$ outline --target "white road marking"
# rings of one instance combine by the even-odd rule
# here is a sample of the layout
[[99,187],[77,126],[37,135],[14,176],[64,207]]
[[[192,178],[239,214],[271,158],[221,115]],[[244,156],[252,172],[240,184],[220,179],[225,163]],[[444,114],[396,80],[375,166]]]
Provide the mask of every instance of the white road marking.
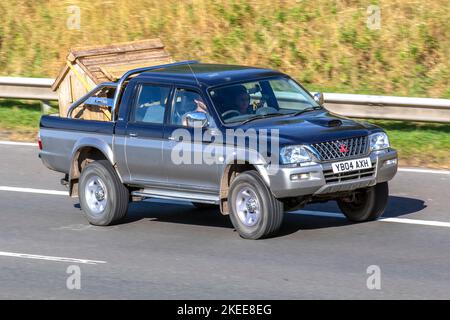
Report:
[[378,220],[384,222],[393,222],[398,223],[413,224],[431,226],[446,227],[450,228],[450,223],[448,222],[434,221],[424,220],[420,220],[401,218],[382,218]]
[[24,188],[14,187],[4,186],[0,186],[0,191],[7,191],[16,192],[31,193],[42,194],[57,195],[61,195],[68,196],[69,195],[68,191],[51,190],[45,189]]
[[440,174],[446,175],[450,175],[450,171],[448,170],[438,170],[434,169],[418,168],[399,168],[398,171],[401,172],[406,172],[421,173]]
[[86,264],[103,264],[108,263],[105,261],[91,260],[85,259],[81,259],[62,257],[48,256],[40,255],[26,254],[22,253],[6,252],[0,251],[0,256],[3,256],[21,258],[30,259],[43,260],[59,262],[75,263]]
[[37,143],[23,142],[7,141],[1,141],[0,139],[0,145],[9,145],[26,146],[32,146],[36,147],[37,145]]
[[[402,218],[382,218],[377,221],[387,222],[391,222],[409,224],[413,224],[431,226],[446,227],[450,227],[450,222],[446,222],[425,220],[412,219]],[[31,193],[68,196],[68,191],[63,191],[42,189],[24,188],[12,187],[4,186],[0,186],[0,191],[7,191],[18,192]],[[329,212],[317,211],[303,210],[291,212],[295,214],[305,215],[325,217],[340,218],[345,218],[344,214]]]
[[58,231],[62,230],[79,231],[87,231],[91,230],[95,232],[107,232],[118,229],[120,227],[118,226],[109,226],[107,227],[95,226],[88,224],[74,224],[70,225],[51,228],[51,230]]
[[[412,224],[429,226],[446,227],[450,228],[450,222],[446,222],[426,220],[413,219],[403,218],[381,218],[376,221],[384,222],[388,222],[408,224]],[[302,210],[298,210],[300,211],[292,212],[293,214],[304,215],[316,216],[325,217],[340,218],[345,219],[345,216],[343,214],[337,213],[318,211]]]

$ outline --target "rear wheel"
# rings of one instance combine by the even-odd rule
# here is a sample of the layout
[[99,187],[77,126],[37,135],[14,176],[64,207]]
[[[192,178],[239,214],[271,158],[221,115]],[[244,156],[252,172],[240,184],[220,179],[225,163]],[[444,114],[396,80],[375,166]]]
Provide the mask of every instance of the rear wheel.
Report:
[[107,160],[98,160],[86,165],[81,174],[79,184],[79,195],[81,207],[88,221],[93,225],[104,226],[110,225],[124,217],[127,213],[129,198],[129,193],[127,188],[123,185],[114,169]]
[[348,220],[356,222],[375,220],[382,216],[386,208],[389,194],[388,185],[387,181],[371,187],[356,191],[356,193],[351,197],[342,198],[337,200],[338,206],[347,218]]
[[256,171],[248,171],[238,175],[233,181],[231,185],[228,199],[231,209],[230,217],[233,225],[241,237],[248,239],[257,239],[266,237],[275,234],[279,229],[282,223],[283,217],[283,203],[274,197],[260,176]]

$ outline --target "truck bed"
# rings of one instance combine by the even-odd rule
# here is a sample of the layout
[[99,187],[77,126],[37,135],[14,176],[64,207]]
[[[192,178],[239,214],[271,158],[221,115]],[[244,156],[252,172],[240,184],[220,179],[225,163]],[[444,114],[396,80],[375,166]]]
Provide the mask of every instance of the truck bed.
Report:
[[80,147],[80,143],[88,143],[90,139],[101,139],[111,147],[112,145],[115,123],[113,122],[65,118],[57,116],[42,116],[40,123],[40,138],[42,142],[42,149],[40,156],[44,164],[50,169],[64,173],[69,173],[72,157],[75,150]]

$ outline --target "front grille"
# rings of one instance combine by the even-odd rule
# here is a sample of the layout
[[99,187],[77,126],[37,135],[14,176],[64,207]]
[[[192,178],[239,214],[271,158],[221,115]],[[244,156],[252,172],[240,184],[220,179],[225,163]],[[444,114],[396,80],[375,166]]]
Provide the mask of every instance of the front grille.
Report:
[[333,173],[332,169],[328,170],[324,170],[323,175],[324,173],[325,180],[327,184],[330,183],[334,183],[352,180],[357,180],[362,178],[373,177],[375,176],[375,170],[376,164],[373,164],[373,166],[374,167],[365,169],[348,172],[340,173]]
[[350,158],[362,155],[366,155],[368,152],[368,136],[364,136],[360,137],[350,138],[329,141],[318,143],[312,144],[311,146],[317,153],[319,160],[326,161],[339,159]]

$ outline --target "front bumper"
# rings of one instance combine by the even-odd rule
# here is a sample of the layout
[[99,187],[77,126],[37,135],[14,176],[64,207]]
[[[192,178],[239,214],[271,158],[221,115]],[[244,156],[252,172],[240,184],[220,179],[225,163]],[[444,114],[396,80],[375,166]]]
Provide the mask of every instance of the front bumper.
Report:
[[[259,165],[257,168],[265,179],[275,197],[280,198],[294,197],[310,195],[316,196],[348,191],[371,186],[383,182],[391,180],[397,172],[397,161],[394,163],[385,162],[389,160],[397,159],[397,152],[393,149],[386,149],[388,150],[374,151],[369,156],[373,166],[373,170],[357,172],[350,172],[341,176],[332,173],[332,162],[320,163],[313,163],[304,166],[288,167],[281,166],[276,168]],[[299,178],[293,180],[294,175]]]

